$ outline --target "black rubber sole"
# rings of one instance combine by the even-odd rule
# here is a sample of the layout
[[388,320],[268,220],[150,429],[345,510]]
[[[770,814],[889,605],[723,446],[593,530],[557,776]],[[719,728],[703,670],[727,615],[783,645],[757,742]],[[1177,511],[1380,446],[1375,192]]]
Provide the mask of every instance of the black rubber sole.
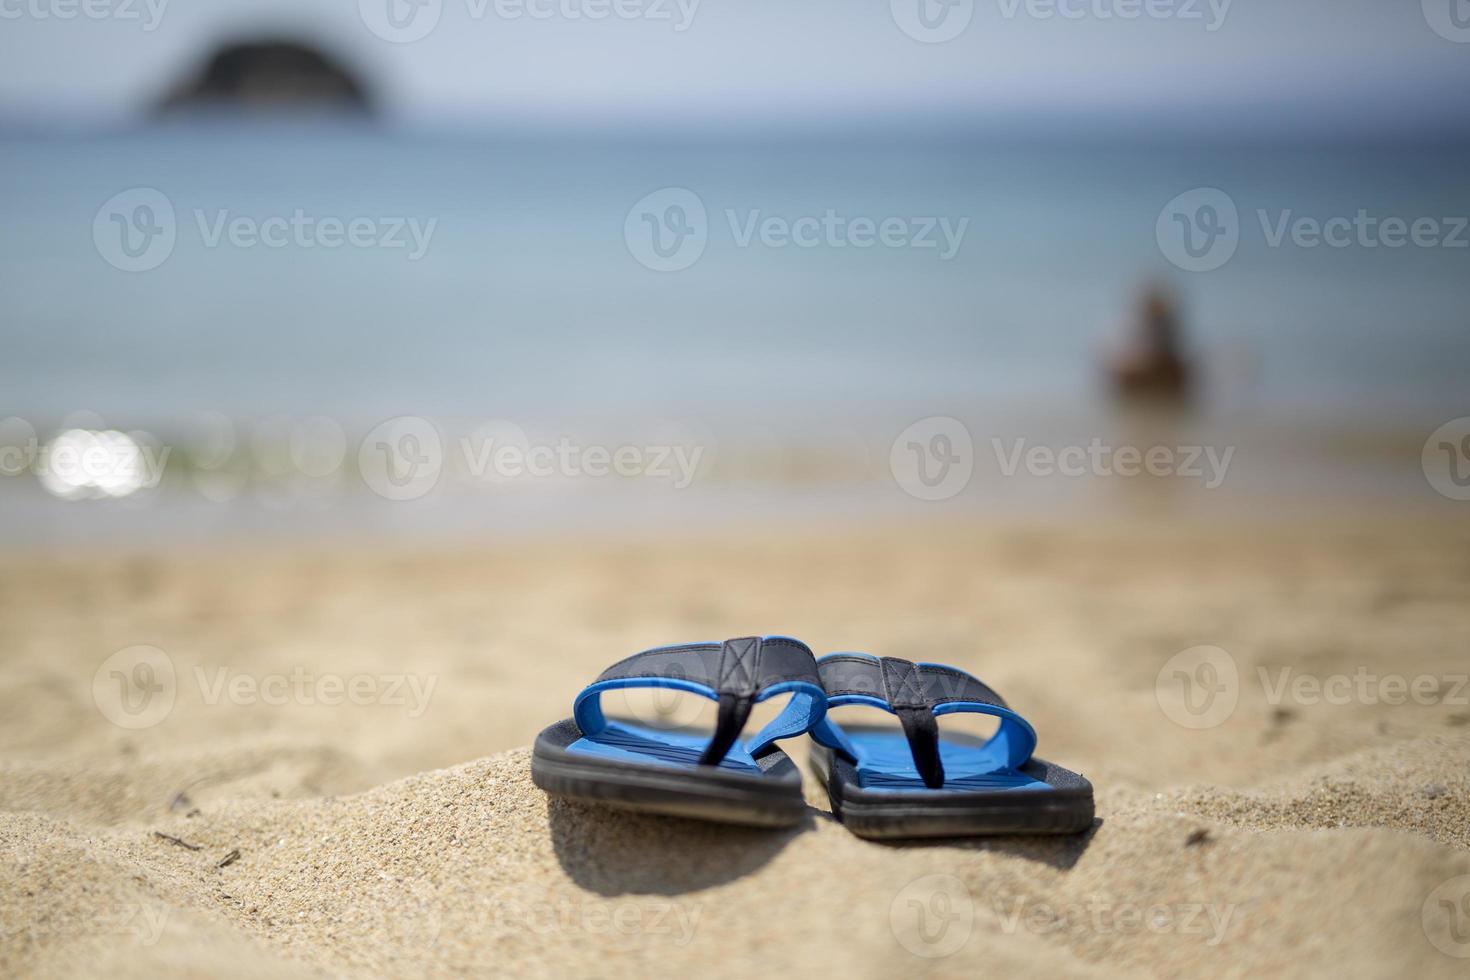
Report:
[[570,718],[544,729],[534,743],[531,768],[533,783],[551,795],[622,809],[722,823],[764,827],[789,827],[802,821],[808,812],[801,790],[801,774],[793,762],[778,749],[758,760],[760,775],[707,767],[692,768],[621,762],[566,750],[583,735]]
[[901,792],[864,790],[859,783],[856,767],[826,747],[813,743],[810,756],[813,769],[826,787],[834,814],[853,834],[870,839],[902,839],[1023,834],[1070,834],[1083,832],[1092,826],[1095,812],[1092,786],[1084,777],[1039,759],[1033,759],[1020,771],[1053,787],[1048,790],[973,792],[943,792],[928,790]]

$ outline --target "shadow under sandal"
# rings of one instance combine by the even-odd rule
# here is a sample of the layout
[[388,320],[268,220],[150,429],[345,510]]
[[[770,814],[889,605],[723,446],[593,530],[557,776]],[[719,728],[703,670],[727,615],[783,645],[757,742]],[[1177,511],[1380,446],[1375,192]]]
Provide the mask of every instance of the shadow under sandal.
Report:
[[[755,826],[787,826],[799,822],[806,814],[799,770],[774,742],[808,732],[825,714],[826,700],[810,648],[789,637],[747,637],[718,642],[659,647],[632,656],[607,669],[575,699],[573,717],[548,727],[537,737],[532,754],[533,783],[550,794],[640,811]],[[672,689],[698,694],[719,703],[714,735],[606,719],[600,703],[604,691],[636,687]],[[754,704],[788,692],[792,697],[782,712],[746,743],[738,740]]]
[[[1037,740],[1034,729],[995,692],[971,675],[950,666],[841,652],[821,658],[817,665],[832,708],[850,704],[879,707],[897,716],[903,728],[837,725],[829,715],[813,727],[812,765],[827,787],[834,813],[856,835],[871,838],[905,838],[1013,834],[1077,833],[1090,827],[1094,814],[1093,789],[1084,777],[1032,756]],[[956,712],[982,713],[999,718],[999,728],[988,740],[962,734],[940,734],[936,716]]]

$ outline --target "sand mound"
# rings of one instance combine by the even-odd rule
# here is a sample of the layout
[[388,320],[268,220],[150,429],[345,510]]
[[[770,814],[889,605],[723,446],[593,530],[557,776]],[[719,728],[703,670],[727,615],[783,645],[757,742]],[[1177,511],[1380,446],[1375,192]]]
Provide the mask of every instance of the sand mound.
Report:
[[[128,973],[320,971],[336,975],[447,976],[515,969],[540,974],[669,971],[741,975],[775,966],[889,976],[931,960],[945,972],[972,974],[1004,966],[1069,974],[1127,965],[1151,972],[1284,970],[1309,955],[1314,966],[1346,975],[1458,975],[1460,965],[1427,941],[1420,915],[1427,896],[1446,878],[1470,872],[1470,853],[1415,832],[1374,829],[1394,822],[1387,788],[1401,778],[1444,787],[1430,802],[1449,817],[1470,807],[1464,772],[1466,744],[1429,739],[1396,747],[1391,760],[1415,773],[1389,777],[1369,758],[1337,763],[1283,786],[1231,793],[1210,789],[1114,796],[1093,833],[1079,838],[1032,838],[922,846],[888,846],[859,841],[821,812],[794,831],[772,833],[627,814],[550,801],[531,785],[524,749],[405,779],[352,797],[306,800],[234,800],[138,826],[87,829],[36,812],[3,815],[7,968],[28,975],[66,975],[83,965],[123,963]],[[1342,819],[1314,819],[1330,809]]]

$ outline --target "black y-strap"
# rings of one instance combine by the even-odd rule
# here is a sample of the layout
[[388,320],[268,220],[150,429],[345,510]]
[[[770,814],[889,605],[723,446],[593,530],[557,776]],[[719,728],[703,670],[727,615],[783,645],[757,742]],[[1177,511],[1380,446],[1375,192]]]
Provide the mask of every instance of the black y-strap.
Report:
[[718,765],[737,740],[749,717],[759,688],[763,642],[761,637],[744,637],[724,641],[721,647],[715,687],[719,696],[716,729],[699,761],[700,765]]
[[914,663],[899,658],[883,657],[880,661],[883,696],[899,719],[908,742],[916,768],[927,787],[937,789],[943,786],[945,777],[939,750],[939,732],[937,720],[933,712],[934,701],[928,694],[925,682]]

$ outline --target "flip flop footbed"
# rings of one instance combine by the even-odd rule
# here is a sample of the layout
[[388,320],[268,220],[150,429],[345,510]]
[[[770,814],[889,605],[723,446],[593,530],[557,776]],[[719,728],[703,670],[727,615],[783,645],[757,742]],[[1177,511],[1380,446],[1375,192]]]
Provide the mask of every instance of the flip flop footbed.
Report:
[[[865,769],[823,745],[812,745],[811,766],[827,788],[834,814],[854,833],[867,838],[888,839],[1015,834],[1062,834],[1082,832],[1094,823],[1093,787],[1084,777],[1036,757],[1014,771],[979,772],[972,762],[941,789],[926,788],[917,775],[900,775],[885,768]],[[886,741],[878,741],[877,762],[889,762]],[[957,744],[953,750],[941,750],[946,759],[971,747]],[[860,747],[864,744],[862,729],[847,729]],[[891,735],[908,755],[903,736],[885,732],[874,735]]]
[[[550,794],[577,800],[652,813],[755,826],[787,826],[800,822],[807,815],[799,770],[783,752],[774,748],[756,759],[743,752],[733,753],[718,765],[695,765],[707,735],[664,732],[621,723],[610,724],[595,742],[587,738],[570,718],[547,728],[536,740],[532,760],[532,782]],[[607,744],[599,740],[611,732],[612,738]]]

